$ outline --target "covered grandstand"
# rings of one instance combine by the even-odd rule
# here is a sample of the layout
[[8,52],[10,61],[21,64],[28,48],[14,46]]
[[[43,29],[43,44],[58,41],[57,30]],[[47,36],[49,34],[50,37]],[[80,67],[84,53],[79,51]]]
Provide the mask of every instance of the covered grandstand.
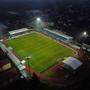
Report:
[[10,51],[1,41],[0,44],[0,48],[7,56],[11,61],[17,68],[22,76],[27,79],[29,78],[29,76],[25,70],[26,67],[22,64],[19,60],[12,52],[13,51]]
[[[57,40],[61,40],[61,41],[69,43],[73,41],[73,37],[63,34],[55,32],[56,31],[52,31],[46,28],[42,29],[44,30],[37,30],[40,32],[48,35],[53,38]],[[16,37],[16,36],[25,34],[31,32],[29,31],[34,31],[32,29],[24,28],[16,30],[14,30],[9,32],[9,36],[12,37]]]
[[9,36],[12,37],[13,37],[23,34],[27,33],[33,29],[23,28],[22,29],[14,30],[9,32]]
[[72,42],[73,38],[73,37],[63,34],[58,33],[54,31],[52,31],[46,28],[45,27],[42,31],[41,29],[41,32],[47,34],[52,37],[58,40],[60,40],[66,42]]

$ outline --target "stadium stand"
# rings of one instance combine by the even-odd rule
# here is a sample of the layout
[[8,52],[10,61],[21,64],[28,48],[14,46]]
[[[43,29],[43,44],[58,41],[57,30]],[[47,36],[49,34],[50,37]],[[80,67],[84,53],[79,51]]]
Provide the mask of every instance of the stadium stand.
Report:
[[29,76],[25,70],[25,67],[14,54],[2,43],[0,41],[0,47],[4,53],[8,54],[7,55],[13,63],[17,68],[23,77],[27,79],[28,77],[29,79]]
[[58,33],[54,31],[52,31],[46,28],[45,28],[42,30],[39,31],[45,34],[47,34],[53,38],[57,39],[55,40],[60,40],[64,42],[68,42],[66,43],[72,42],[73,39],[74,38],[67,35]]
[[31,31],[33,29],[23,28],[22,29],[14,30],[9,32],[9,36],[12,37],[10,38],[15,37],[19,35],[22,35]]

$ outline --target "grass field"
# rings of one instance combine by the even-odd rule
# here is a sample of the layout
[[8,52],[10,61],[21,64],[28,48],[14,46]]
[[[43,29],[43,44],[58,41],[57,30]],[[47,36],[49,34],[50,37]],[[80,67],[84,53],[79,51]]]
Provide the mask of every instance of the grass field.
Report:
[[28,60],[26,61],[29,63],[30,67],[31,67],[38,72],[41,73],[45,71],[49,68],[57,63],[57,60],[63,58],[73,55],[73,50],[71,50],[71,49],[64,46],[58,43],[54,40],[48,37],[36,32],[33,32],[27,35],[21,36],[17,38],[9,40],[8,41],[9,46],[10,46],[13,48],[14,52],[15,52],[21,57],[22,61],[23,59],[26,60],[26,57],[30,56],[31,58]]

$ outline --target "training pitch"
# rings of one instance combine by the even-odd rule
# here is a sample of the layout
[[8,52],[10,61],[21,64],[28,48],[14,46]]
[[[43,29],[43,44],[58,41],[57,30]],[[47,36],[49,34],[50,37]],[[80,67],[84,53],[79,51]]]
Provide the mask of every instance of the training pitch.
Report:
[[40,33],[34,32],[32,32],[29,34],[18,37],[17,38],[8,40],[8,45],[12,47],[14,52],[22,59],[20,60],[26,60],[27,64],[33,69],[38,72],[41,73],[48,70],[49,68],[58,63],[58,61],[60,61],[61,59],[61,61],[65,58],[73,55],[74,54],[72,49],[71,49],[60,44],[51,38]]

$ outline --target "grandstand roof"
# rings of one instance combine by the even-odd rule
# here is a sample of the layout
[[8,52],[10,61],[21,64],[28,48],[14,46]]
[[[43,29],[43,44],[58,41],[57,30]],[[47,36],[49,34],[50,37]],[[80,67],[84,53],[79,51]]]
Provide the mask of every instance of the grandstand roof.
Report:
[[21,28],[23,29],[14,30],[9,32],[10,36],[11,35],[19,33],[30,30],[26,28]]
[[71,57],[67,58],[67,59],[63,61],[63,63],[69,66],[74,70],[75,70],[80,67],[83,63],[79,60],[73,57]]
[[46,28],[43,29],[47,29],[46,30],[53,33],[54,34],[58,34],[56,35],[61,36],[67,39],[72,39],[73,37],[63,34],[58,33],[54,31],[52,31]]

